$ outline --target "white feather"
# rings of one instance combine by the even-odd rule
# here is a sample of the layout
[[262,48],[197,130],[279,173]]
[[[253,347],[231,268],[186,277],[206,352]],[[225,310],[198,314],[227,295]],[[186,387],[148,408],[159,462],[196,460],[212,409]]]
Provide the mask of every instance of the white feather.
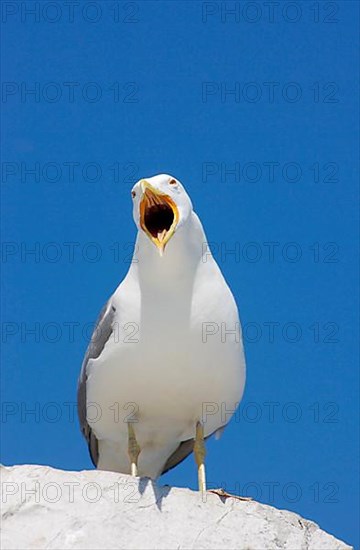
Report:
[[[112,302],[116,309],[114,332],[100,356],[89,360],[87,387],[88,421],[99,442],[99,469],[130,473],[130,466],[127,450],[127,421],[133,418],[136,437],[141,450],[138,463],[139,474],[155,478],[160,474],[167,459],[181,442],[194,437],[196,421],[204,421],[205,437],[228,423],[231,415],[225,411],[235,410],[242,396],[245,380],[245,364],[237,306],[218,266],[206,247],[206,239],[201,223],[192,209],[191,202],[180,182],[176,187],[168,185],[170,176],[162,175],[147,179],[152,186],[170,195],[176,203],[180,212],[179,224],[162,257],[147,235],[139,229],[133,261],[127,275],[112,297]],[[139,205],[141,190],[139,182],[134,188],[137,196],[134,202],[134,218],[139,228]],[[206,327],[218,332],[212,335],[205,335]],[[237,334],[225,333],[235,329]]]

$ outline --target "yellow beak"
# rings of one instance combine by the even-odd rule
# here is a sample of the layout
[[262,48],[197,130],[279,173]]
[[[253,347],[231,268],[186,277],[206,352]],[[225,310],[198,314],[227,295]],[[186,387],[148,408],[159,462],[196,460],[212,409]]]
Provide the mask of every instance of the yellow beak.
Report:
[[153,187],[145,180],[141,180],[141,188],[143,193],[140,205],[140,225],[142,229],[148,236],[158,249],[161,256],[163,255],[165,247],[174,233],[179,219],[179,214],[178,209],[174,201],[167,195],[159,191]]

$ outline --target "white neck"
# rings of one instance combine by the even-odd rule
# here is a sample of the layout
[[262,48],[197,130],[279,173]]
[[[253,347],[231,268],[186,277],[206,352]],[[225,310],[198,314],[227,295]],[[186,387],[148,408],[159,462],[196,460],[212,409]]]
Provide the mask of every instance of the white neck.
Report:
[[[192,212],[186,223],[178,229],[167,244],[163,256],[160,256],[158,249],[143,231],[139,231],[134,254],[134,260],[127,275],[139,285],[142,335],[142,341],[156,337],[153,333],[161,334],[163,338],[175,330],[178,338],[189,330],[189,321],[193,304],[194,287],[210,277],[205,275],[211,271],[210,278],[216,265],[214,260],[207,250],[206,237],[200,221],[196,214]],[[175,311],[177,315],[169,315],[170,311]],[[169,325],[169,318],[173,320]]]
[[206,249],[206,237],[200,221],[197,215],[193,211],[186,223],[177,230],[167,244],[165,248],[163,256],[161,256],[156,246],[151,242],[149,238],[144,232],[140,230],[137,237],[132,266],[137,270],[140,283],[145,285],[148,289],[152,288],[155,292],[157,287],[163,291],[167,288],[172,290],[179,285],[191,285],[197,269]]

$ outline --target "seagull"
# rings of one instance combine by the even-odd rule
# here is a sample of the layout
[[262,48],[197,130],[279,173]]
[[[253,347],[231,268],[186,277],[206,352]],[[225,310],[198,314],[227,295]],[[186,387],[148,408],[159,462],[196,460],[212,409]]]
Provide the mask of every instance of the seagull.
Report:
[[194,451],[198,473],[199,491],[206,492],[205,459],[205,440],[212,435],[221,433],[235,412],[242,397],[245,383],[245,362],[238,311],[235,300],[211,252],[201,223],[193,208],[190,198],[179,180],[166,173],[138,181],[131,190],[134,220],[138,230],[133,258],[128,273],[102,309],[83,361],[78,384],[78,412],[81,429],[87,441],[92,462],[98,469],[118,472],[155,479],[177,465]]

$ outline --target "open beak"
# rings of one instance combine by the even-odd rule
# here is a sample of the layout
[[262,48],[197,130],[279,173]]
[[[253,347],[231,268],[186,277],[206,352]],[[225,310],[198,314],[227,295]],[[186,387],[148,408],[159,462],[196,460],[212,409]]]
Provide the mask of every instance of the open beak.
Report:
[[150,185],[146,180],[141,180],[141,186],[143,194],[140,204],[140,226],[150,239],[157,247],[162,257],[166,245],[174,233],[179,219],[179,213],[175,202],[167,195],[162,193]]

